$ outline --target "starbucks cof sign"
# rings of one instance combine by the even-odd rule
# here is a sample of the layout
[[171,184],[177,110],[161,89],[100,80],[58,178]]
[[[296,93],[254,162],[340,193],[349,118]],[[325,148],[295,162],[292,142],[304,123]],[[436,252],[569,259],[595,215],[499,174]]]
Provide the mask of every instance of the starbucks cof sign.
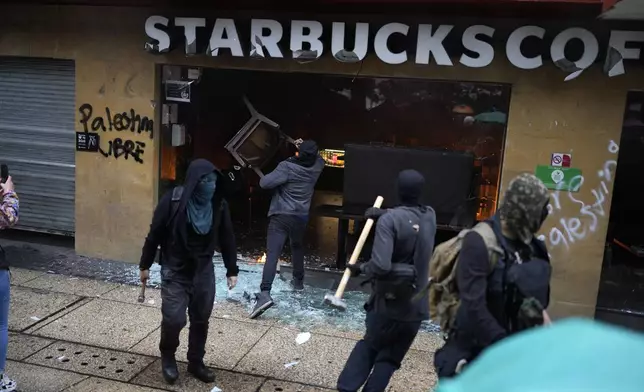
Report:
[[[359,62],[368,55],[369,41],[373,35],[372,50],[380,60],[388,64],[402,64],[413,60],[417,64],[429,64],[431,58],[437,65],[454,66],[453,62],[445,47],[445,42],[455,25],[442,25],[420,24],[414,27],[416,37],[410,37],[411,25],[401,23],[389,23],[381,26],[370,36],[370,23],[357,23],[352,28],[353,43],[346,48],[347,23],[342,22],[332,22],[330,50],[336,60],[344,62]],[[562,31],[553,38],[550,47],[550,57],[557,66],[572,74],[567,80],[574,78],[596,61],[601,53],[598,38],[589,30],[578,27],[572,27]],[[171,36],[167,29],[173,27],[182,28],[185,40],[186,55],[197,54],[197,32],[206,28],[206,18],[176,17],[173,26],[168,18],[161,16],[150,16],[145,23],[145,32],[151,40],[146,45],[147,50],[157,53],[165,53],[171,49]],[[495,49],[489,42],[493,39],[496,29],[486,25],[473,25],[466,28],[461,35],[461,44],[465,50],[457,60],[465,66],[475,68],[485,67],[491,64],[496,54]],[[324,46],[321,38],[325,31],[321,22],[310,20],[291,20],[288,46],[294,59],[313,61],[324,54]],[[279,21],[270,19],[251,19],[250,24],[249,56],[259,58],[285,58],[281,48],[284,43],[284,26]],[[610,33],[606,56],[605,70],[610,77],[625,74],[624,60],[640,60],[641,48],[633,47],[633,43],[644,43],[644,32],[615,30]],[[505,43],[505,54],[509,62],[518,68],[527,70],[539,68],[545,64],[541,54],[528,55],[522,51],[522,44],[528,38],[544,40],[547,30],[538,26],[523,26],[511,31]],[[212,56],[219,56],[222,49],[226,49],[235,57],[246,57],[235,20],[227,18],[217,18],[210,32],[206,54]],[[415,39],[415,58],[411,59],[406,50],[394,50],[389,47],[390,39],[398,35]],[[566,47],[574,40],[582,43],[583,49],[579,58],[573,62],[566,58]]]

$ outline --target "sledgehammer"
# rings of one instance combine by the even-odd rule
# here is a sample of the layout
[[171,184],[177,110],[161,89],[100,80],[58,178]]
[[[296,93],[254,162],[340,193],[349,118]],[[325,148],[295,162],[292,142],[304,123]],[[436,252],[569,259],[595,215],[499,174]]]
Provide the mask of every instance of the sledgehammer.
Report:
[[145,295],[146,283],[143,283],[141,289],[140,288],[140,293],[138,299],[137,299],[139,303],[141,303],[145,302]]
[[[346,304],[342,299],[344,291],[351,275],[351,270],[346,268],[344,274],[334,295],[326,294],[324,298],[324,303],[343,311],[346,311]],[[368,219],[363,229],[356,245],[354,249],[348,264],[351,265],[355,264],[360,254],[366,240],[373,225],[374,221],[373,219]],[[375,208],[380,208],[383,202],[383,197],[378,196],[373,206]]]

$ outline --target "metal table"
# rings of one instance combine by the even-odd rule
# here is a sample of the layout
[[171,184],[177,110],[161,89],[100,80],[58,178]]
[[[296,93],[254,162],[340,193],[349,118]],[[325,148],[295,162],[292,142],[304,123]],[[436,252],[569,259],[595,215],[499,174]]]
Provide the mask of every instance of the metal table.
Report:
[[[314,215],[323,217],[338,218],[336,262],[336,268],[343,270],[346,268],[347,254],[346,246],[347,242],[349,223],[352,220],[360,222],[367,220],[364,215],[366,211],[370,206],[342,206],[325,204],[319,206],[314,209]],[[460,231],[465,227],[458,227],[441,224],[437,224],[437,230],[456,232]]]

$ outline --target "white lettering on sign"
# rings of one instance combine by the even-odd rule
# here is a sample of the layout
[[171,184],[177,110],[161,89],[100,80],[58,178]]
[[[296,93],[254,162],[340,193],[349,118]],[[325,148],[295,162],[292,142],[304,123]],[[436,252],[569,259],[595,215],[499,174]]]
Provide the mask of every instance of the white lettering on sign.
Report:
[[186,54],[196,54],[197,27],[206,27],[206,18],[179,18],[175,18],[175,25],[179,26],[184,28],[185,44],[185,48]]
[[[318,58],[323,54],[323,45],[320,39],[323,32],[323,28],[321,23],[316,21],[302,21],[298,20],[296,21],[292,21],[291,26],[290,48],[293,53],[299,50],[303,50],[303,44],[308,43],[311,51],[316,51]],[[305,35],[305,28],[309,32]]]
[[230,19],[223,19],[219,18],[215,22],[210,39],[208,54],[212,56],[219,56],[219,49],[226,48],[230,50],[233,56],[238,57],[242,57],[244,56],[234,20]]
[[366,56],[368,48],[369,30],[369,23],[357,23],[356,26],[355,39],[352,50],[345,47],[345,28],[346,24],[341,22],[334,22],[332,28],[332,40],[331,49],[334,56],[343,50],[351,51],[356,55],[359,60],[363,60]]
[[[561,246],[567,251],[572,244],[582,241],[597,230],[600,218],[607,217],[610,209],[606,199],[609,194],[609,186],[613,181],[617,163],[616,159],[610,159],[605,161],[596,174],[601,183],[595,188],[590,190],[591,200],[585,201],[577,198],[573,192],[579,191],[584,183],[585,179],[582,175],[575,176],[569,182],[571,191],[563,193],[558,190],[551,193],[551,202],[548,207],[550,220],[557,217],[562,208],[562,201],[566,199],[579,207],[577,214],[570,216],[560,216],[548,233],[538,236],[541,240],[546,241],[550,249]],[[619,146],[612,139],[608,145],[608,153],[615,155],[619,152]]]
[[401,23],[390,23],[381,27],[375,35],[374,44],[374,50],[377,56],[384,62],[390,64],[401,64],[407,61],[408,57],[406,51],[395,53],[391,52],[388,46],[388,41],[390,36],[397,33],[398,34],[407,35],[409,31],[409,26]]
[[[262,45],[271,57],[278,58],[283,58],[283,55],[278,45],[283,36],[283,29],[281,24],[274,20],[264,19],[253,19],[251,22],[251,43],[256,44],[258,38]],[[268,34],[263,34],[268,29]]]
[[619,66],[615,67],[609,74],[610,77],[620,75],[625,73],[622,59],[640,60],[641,52],[639,48],[626,48],[626,44],[630,42],[644,42],[644,32],[638,31],[611,31],[609,42],[609,51],[611,47],[616,50],[620,55]]
[[574,39],[580,40],[584,46],[584,51],[582,57],[574,63],[576,67],[583,70],[592,65],[597,58],[599,53],[599,45],[596,37],[588,30],[581,28],[570,28],[563,31],[556,36],[551,45],[551,58],[555,61],[566,59],[565,54],[565,49],[569,42]]
[[510,34],[506,44],[506,54],[509,61],[518,68],[525,69],[535,69],[541,67],[543,64],[542,56],[540,55],[530,58],[524,56],[521,50],[521,45],[527,37],[536,37],[542,40],[545,34],[545,29],[537,26],[525,26],[517,29]]
[[[373,47],[375,55],[386,64],[403,64],[410,60],[406,50],[393,51],[389,46],[390,38],[396,34],[415,40],[416,51],[415,64],[429,64],[431,60],[438,66],[454,66],[452,61],[443,44],[454,29],[453,25],[419,24],[417,37],[409,37],[410,25],[399,23],[388,23],[379,28],[374,35]],[[579,70],[573,78],[596,61],[600,52],[598,40],[593,33],[583,28],[572,27],[557,33],[550,46],[550,57],[557,65],[572,63]],[[495,57],[495,49],[487,40],[494,38],[495,28],[483,25],[474,25],[466,28],[461,37],[462,46],[467,52],[460,55],[459,62],[467,67],[478,68],[490,65]],[[506,40],[505,49],[507,60],[516,67],[528,70],[543,66],[543,55],[526,56],[521,45],[527,40],[544,40],[547,31],[542,27],[529,25],[520,27],[511,32]],[[279,45],[284,39],[282,23],[272,19],[252,19],[250,26],[251,51],[275,58],[284,58]],[[290,24],[290,38],[289,47],[296,59],[295,52],[306,50],[315,51],[318,59],[323,55],[324,47],[322,40],[324,28],[321,22],[310,20],[292,20]],[[632,43],[644,43],[644,31],[611,31],[607,53],[617,53],[619,57],[607,72],[610,77],[625,73],[623,60],[638,60],[641,56],[641,49],[632,47]],[[221,49],[228,49],[235,58],[244,56],[234,19],[217,18],[209,38],[208,55],[218,56]],[[342,51],[351,52],[360,61],[366,57],[369,44],[369,23],[356,23],[354,41],[351,49],[345,48],[346,22],[333,22],[331,29],[331,49],[333,57]],[[145,45],[151,52],[162,53],[170,51],[171,37],[167,30],[172,27],[169,19],[162,16],[155,15],[147,18],[145,25],[146,34],[152,40]],[[183,29],[187,54],[196,54],[197,31],[206,26],[206,18],[176,17],[173,25]],[[565,48],[574,40],[581,41],[584,49],[580,58],[573,61],[565,56]]]
[[167,27],[169,23],[169,19],[161,16],[150,16],[146,21],[145,26],[145,30],[147,35],[154,40],[157,41],[157,52],[162,53],[169,51],[171,41],[169,34],[162,30],[157,27],[157,25],[161,25]]
[[485,35],[492,39],[495,29],[491,27],[482,25],[475,25],[466,29],[463,35],[462,40],[463,46],[468,50],[478,54],[477,58],[471,57],[463,53],[460,58],[460,63],[466,66],[474,68],[479,68],[487,66],[491,64],[494,58],[494,50],[491,44],[488,43],[477,38],[478,35]]
[[445,66],[449,66],[453,65],[443,45],[444,40],[454,27],[450,25],[439,25],[432,34],[432,25],[422,24],[418,26],[418,35],[416,55],[416,64],[429,64],[430,55],[433,55],[436,64]]

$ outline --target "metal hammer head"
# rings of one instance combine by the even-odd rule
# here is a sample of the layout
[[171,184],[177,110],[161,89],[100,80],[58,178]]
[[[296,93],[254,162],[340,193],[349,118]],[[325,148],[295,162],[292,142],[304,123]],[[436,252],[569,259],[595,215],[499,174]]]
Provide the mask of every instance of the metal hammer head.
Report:
[[330,294],[326,294],[324,298],[324,303],[342,311],[345,311],[347,307],[345,302],[340,298],[339,298],[334,295]]
[[138,302],[141,303],[143,303],[145,300],[145,286],[142,286],[141,291],[140,289],[140,294],[138,298]]

